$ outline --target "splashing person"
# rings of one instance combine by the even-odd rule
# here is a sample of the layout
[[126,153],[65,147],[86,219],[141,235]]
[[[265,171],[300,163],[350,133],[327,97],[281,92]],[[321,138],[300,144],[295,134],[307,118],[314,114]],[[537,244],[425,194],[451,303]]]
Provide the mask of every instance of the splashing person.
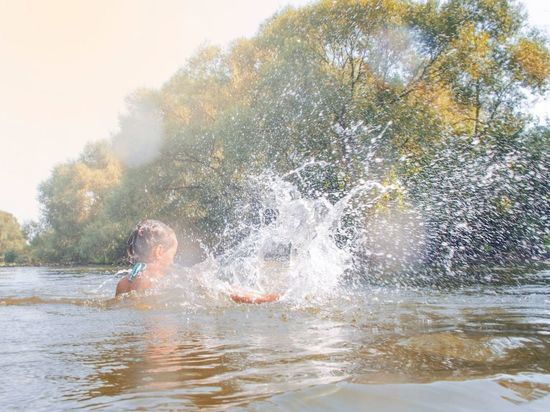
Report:
[[[142,290],[152,289],[159,280],[164,277],[172,265],[177,251],[178,243],[174,230],[162,222],[155,220],[144,220],[136,226],[129,238],[127,244],[127,252],[133,266],[129,274],[118,282],[116,290],[116,296]],[[277,301],[280,295],[235,291],[228,295],[235,303],[263,303]]]
[[178,243],[175,233],[168,225],[156,220],[144,220],[136,226],[129,238],[127,244],[127,253],[133,265],[129,275],[120,280],[116,289],[116,296],[134,291],[151,289],[165,275],[172,264],[177,251]]

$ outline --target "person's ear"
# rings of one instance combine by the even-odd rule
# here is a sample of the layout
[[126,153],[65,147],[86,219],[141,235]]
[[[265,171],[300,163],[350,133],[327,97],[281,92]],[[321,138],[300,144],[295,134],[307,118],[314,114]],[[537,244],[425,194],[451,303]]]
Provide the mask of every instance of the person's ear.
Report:
[[159,245],[154,248],[153,253],[155,260],[157,260],[163,255],[164,251],[164,249],[162,245]]

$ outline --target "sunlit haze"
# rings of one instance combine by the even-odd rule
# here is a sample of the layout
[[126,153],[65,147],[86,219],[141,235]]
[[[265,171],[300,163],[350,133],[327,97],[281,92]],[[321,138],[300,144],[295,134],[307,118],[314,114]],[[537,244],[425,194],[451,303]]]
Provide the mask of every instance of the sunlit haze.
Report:
[[[159,88],[202,44],[208,43],[225,45],[237,38],[254,35],[263,21],[286,5],[301,6],[309,0],[205,0],[201,1],[185,0],[110,0],[79,1],[73,0],[0,0],[0,142],[3,150],[0,168],[0,209],[14,214],[20,222],[38,218],[37,185],[48,177],[54,165],[77,156],[86,142],[107,138],[117,130],[118,115],[124,110],[124,98],[139,87]],[[549,33],[550,2],[531,0],[524,2],[530,15],[530,22]],[[548,100],[539,104],[534,110],[539,116],[549,112]]]

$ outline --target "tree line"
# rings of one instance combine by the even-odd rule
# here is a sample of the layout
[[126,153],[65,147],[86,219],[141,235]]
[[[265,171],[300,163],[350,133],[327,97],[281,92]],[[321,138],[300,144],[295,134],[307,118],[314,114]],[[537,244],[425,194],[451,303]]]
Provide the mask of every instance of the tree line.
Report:
[[[539,259],[548,253],[549,226],[548,123],[542,125],[528,113],[531,96],[543,96],[548,90],[550,75],[549,39],[527,25],[525,13],[517,2],[506,0],[459,0],[418,2],[406,0],[324,0],[304,7],[284,9],[263,23],[255,37],[236,40],[229,47],[203,46],[159,90],[138,90],[127,98],[127,111],[120,117],[119,130],[112,138],[87,145],[78,159],[56,166],[50,177],[39,186],[42,219],[26,226],[31,260],[38,262],[79,263],[115,263],[124,259],[126,237],[137,221],[148,217],[164,220],[190,239],[199,239],[216,253],[228,245],[223,238],[224,228],[240,218],[236,205],[243,199],[247,177],[269,170],[282,175],[312,160],[327,165],[296,184],[304,196],[326,196],[336,202],[364,179],[374,179],[397,188],[360,212],[365,250],[382,244],[389,248],[401,249],[393,240],[392,227],[379,222],[411,221],[407,215],[422,216],[422,263],[439,264],[449,258],[454,263]],[[369,264],[369,254],[363,253],[365,264]]]

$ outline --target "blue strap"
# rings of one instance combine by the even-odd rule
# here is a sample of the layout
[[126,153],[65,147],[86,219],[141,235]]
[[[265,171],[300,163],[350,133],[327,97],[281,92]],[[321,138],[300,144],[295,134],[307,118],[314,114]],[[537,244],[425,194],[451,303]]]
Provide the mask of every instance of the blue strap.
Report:
[[128,277],[128,281],[131,282],[138,276],[140,272],[141,272],[146,269],[146,264],[139,262],[134,264]]

